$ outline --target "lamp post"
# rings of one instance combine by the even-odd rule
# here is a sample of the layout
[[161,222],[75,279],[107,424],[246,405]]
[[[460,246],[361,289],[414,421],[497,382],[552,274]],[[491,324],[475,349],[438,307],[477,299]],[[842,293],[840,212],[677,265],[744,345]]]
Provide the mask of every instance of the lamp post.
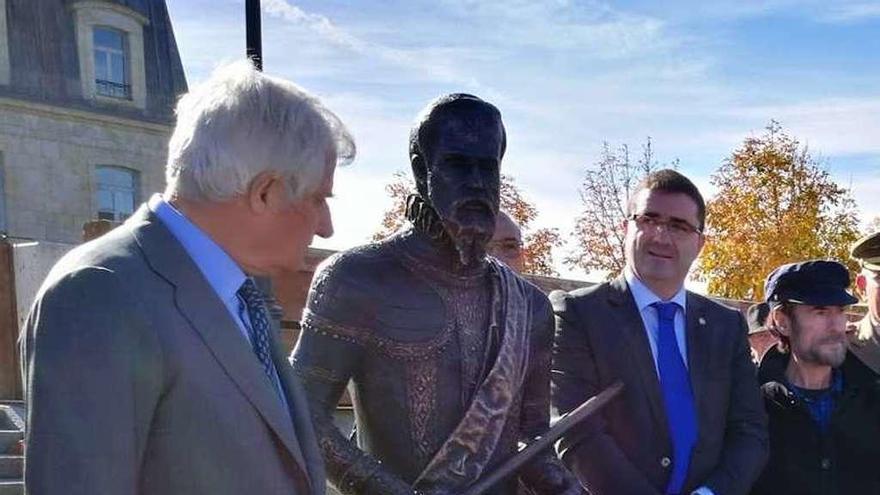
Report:
[[246,16],[246,54],[248,58],[252,60],[255,67],[258,71],[262,71],[263,66],[262,53],[261,30],[261,21],[260,0],[246,0],[245,4]]

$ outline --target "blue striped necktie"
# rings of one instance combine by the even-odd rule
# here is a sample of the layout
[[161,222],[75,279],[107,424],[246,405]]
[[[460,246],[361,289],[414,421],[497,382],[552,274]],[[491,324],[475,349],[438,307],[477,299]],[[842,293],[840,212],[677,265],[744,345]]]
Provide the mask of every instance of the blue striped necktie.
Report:
[[697,422],[695,406],[688,371],[683,360],[676,338],[674,319],[680,305],[673,302],[664,303],[656,302],[651,305],[657,310],[658,319],[657,346],[657,363],[664,402],[672,444],[673,457],[672,470],[666,491],[667,494],[679,494],[683,490],[687,474],[692,450],[697,438]]
[[280,388],[272,359],[269,340],[270,322],[270,316],[265,303],[265,298],[262,292],[251,278],[247,278],[238,291],[239,295],[245,304],[250,322],[247,326],[253,350],[262,368],[276,392],[280,394]]

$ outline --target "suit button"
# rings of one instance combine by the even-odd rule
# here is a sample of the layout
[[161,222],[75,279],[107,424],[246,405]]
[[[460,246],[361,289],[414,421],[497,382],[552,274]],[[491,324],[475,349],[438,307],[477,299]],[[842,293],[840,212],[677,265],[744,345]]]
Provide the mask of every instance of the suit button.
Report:
[[821,461],[820,465],[823,470],[828,470],[831,466],[831,460],[828,458],[823,458]]
[[670,467],[672,463],[670,458],[663,456],[660,461],[660,465],[664,468],[668,468]]

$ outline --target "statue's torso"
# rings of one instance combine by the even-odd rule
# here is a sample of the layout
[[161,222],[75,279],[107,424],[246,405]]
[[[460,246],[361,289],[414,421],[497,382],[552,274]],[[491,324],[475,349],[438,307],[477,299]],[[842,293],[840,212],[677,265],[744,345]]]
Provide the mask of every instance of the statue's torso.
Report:
[[[331,329],[364,346],[360,365],[351,382],[357,420],[357,437],[359,446],[376,457],[406,479],[414,480],[453,431],[465,413],[477,388],[493,363],[498,341],[498,335],[490,335],[490,321],[499,309],[492,306],[493,281],[489,273],[460,277],[439,270],[410,250],[404,239],[380,245],[365,255],[370,257],[369,269],[358,276],[362,289],[357,297],[363,303],[349,309],[360,314],[358,323],[349,327]],[[375,300],[369,303],[362,299],[364,294],[374,294]],[[356,318],[353,314],[340,319],[353,322]],[[337,293],[335,297],[344,299],[347,294]],[[364,306],[371,306],[372,311],[364,311]]]

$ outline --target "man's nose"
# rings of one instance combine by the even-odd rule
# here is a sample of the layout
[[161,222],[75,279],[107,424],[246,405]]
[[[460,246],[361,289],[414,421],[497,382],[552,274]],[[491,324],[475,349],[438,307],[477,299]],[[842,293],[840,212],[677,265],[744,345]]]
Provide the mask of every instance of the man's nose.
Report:
[[319,237],[324,238],[330,238],[334,232],[331,215],[329,207],[325,207],[320,216],[318,224],[315,232]]
[[651,230],[653,234],[653,239],[662,243],[668,244],[672,244],[672,235],[670,229],[669,223],[657,223]]
[[845,334],[847,327],[847,317],[846,313],[841,311],[839,314],[834,315],[832,322],[832,328],[835,333]]
[[466,179],[466,183],[469,187],[481,189],[485,187],[485,182],[482,172],[481,168],[477,163],[468,167]]

